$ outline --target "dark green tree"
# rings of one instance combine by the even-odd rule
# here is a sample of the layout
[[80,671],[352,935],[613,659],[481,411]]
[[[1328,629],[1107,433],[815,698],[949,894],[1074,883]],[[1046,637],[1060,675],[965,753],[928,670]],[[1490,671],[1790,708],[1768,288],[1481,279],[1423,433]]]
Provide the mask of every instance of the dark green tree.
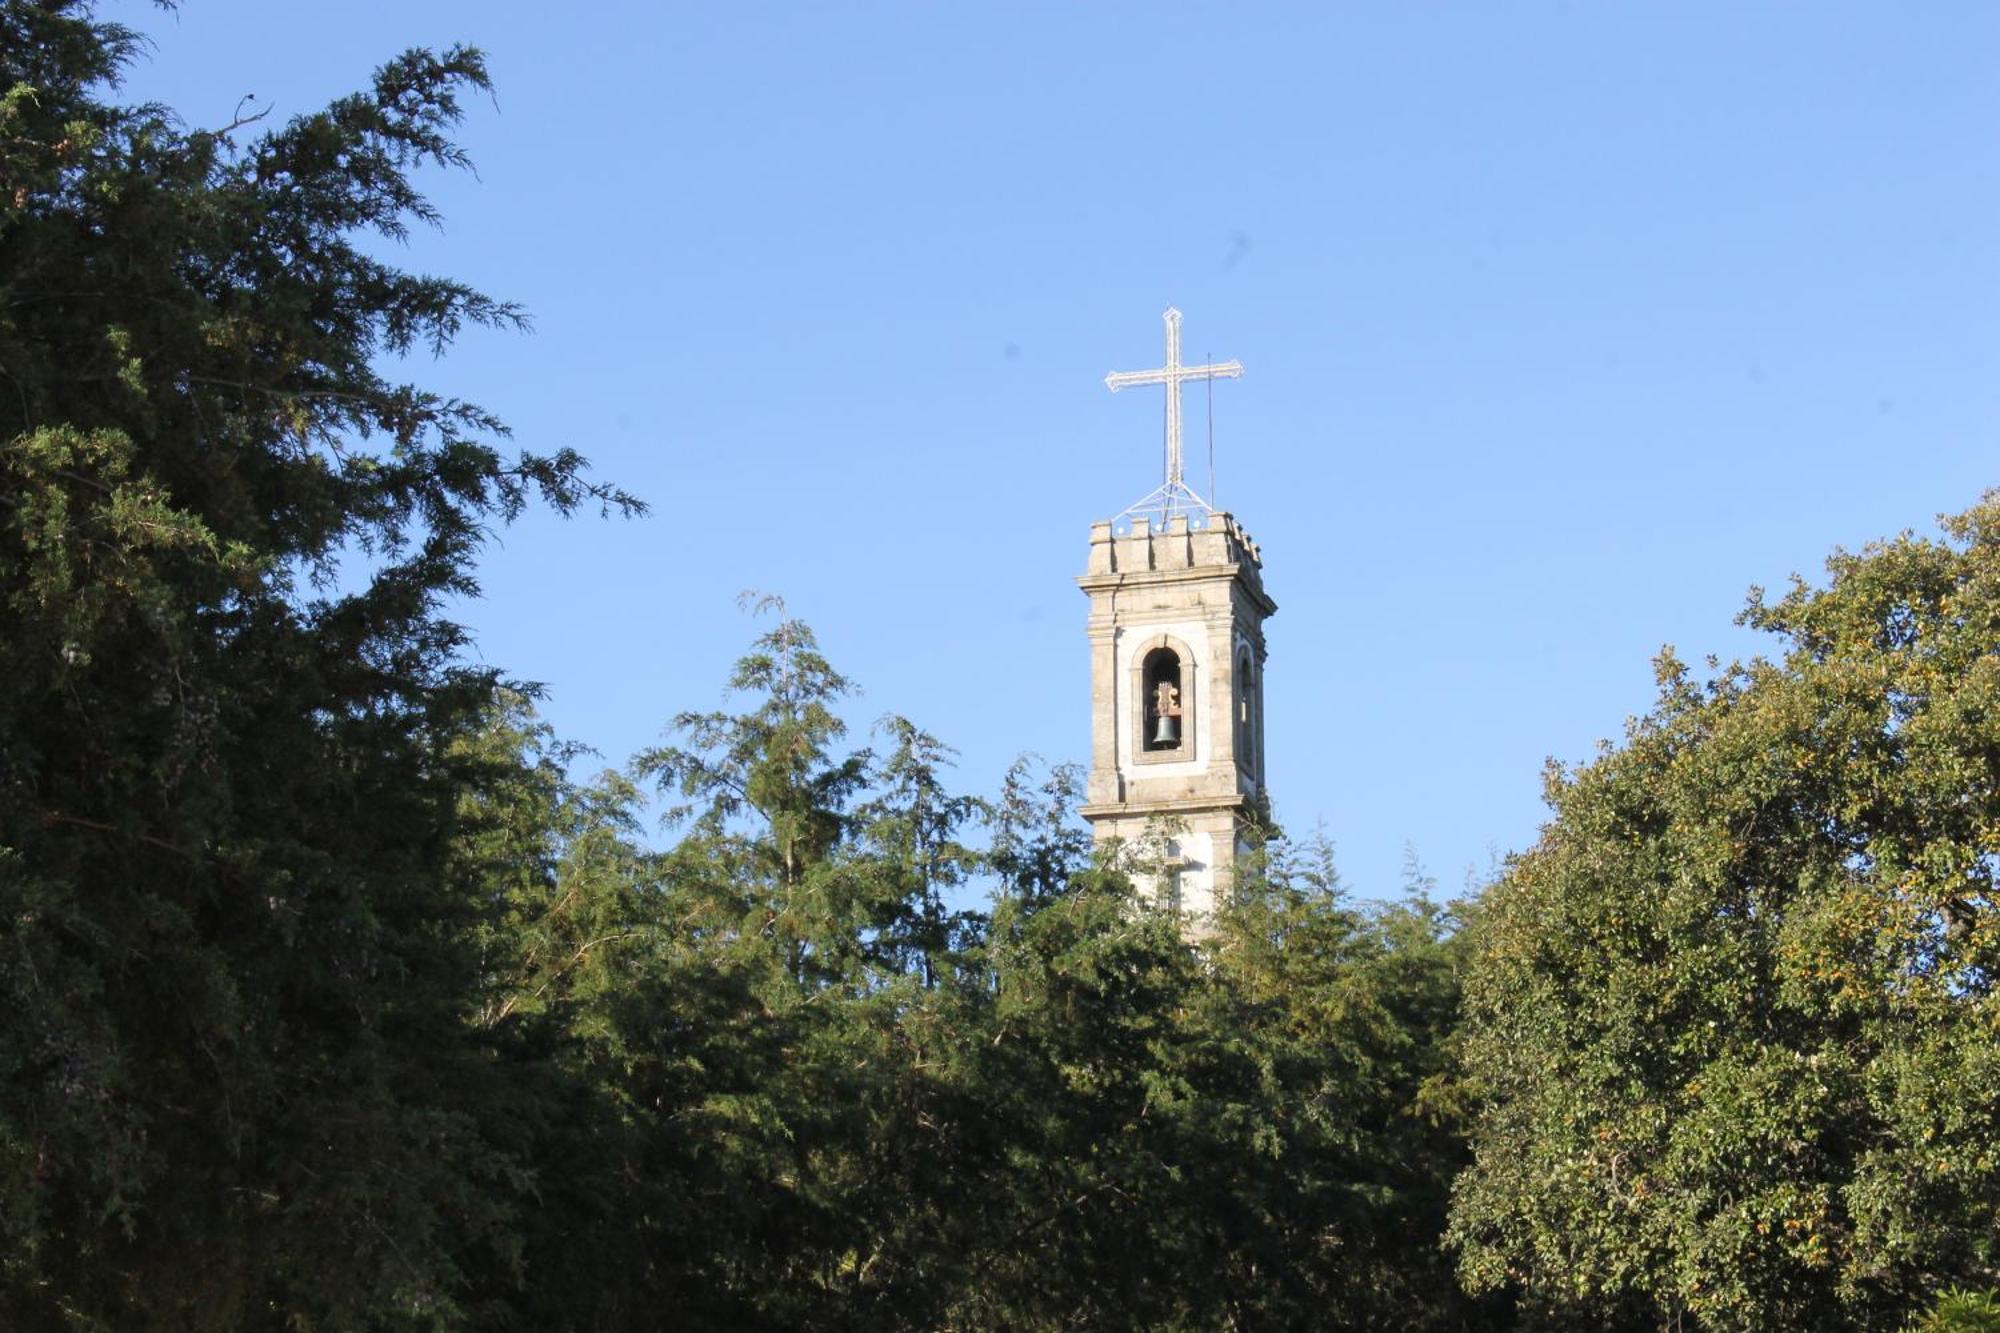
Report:
[[462,787],[455,820],[458,874],[487,900],[470,936],[479,958],[481,994],[473,1021],[501,1077],[489,1077],[482,1110],[490,1139],[503,1151],[524,1197],[511,1222],[516,1245],[506,1266],[474,1275],[482,1322],[536,1328],[615,1328],[637,1324],[652,1288],[644,1236],[650,1209],[677,1205],[635,1185],[631,1172],[640,1152],[632,1108],[621,1095],[622,1055],[613,1020],[664,928],[651,868],[654,857],[639,844],[644,802],[633,782],[613,771],[585,784],[568,775],[586,757],[576,747],[561,744],[518,692],[500,692],[485,727],[454,745],[454,757],[478,776]]
[[162,107],[119,105],[115,80],[140,40],[78,0],[0,2],[0,705],[0,1204],[0,1323],[225,1327],[284,1320],[319,1327],[462,1321],[519,1278],[518,1208],[530,1186],[507,1142],[491,1027],[477,1023],[497,984],[478,944],[509,895],[464,840],[467,799],[495,779],[495,763],[465,746],[491,719],[493,673],[467,666],[443,600],[476,592],[471,563],[486,530],[533,502],[635,508],[630,498],[586,480],[575,454],[503,454],[501,425],[484,410],[390,378],[401,353],[441,351],[465,325],[518,326],[521,312],[455,282],[402,272],[374,257],[368,241],[436,220],[412,173],[466,161],[449,137],[462,93],[487,86],[477,51],[411,52],[383,67],[369,90],[273,129],[189,130]]
[[1247,1050],[1260,1077],[1252,1106],[1254,1131],[1236,1151],[1261,1169],[1242,1189],[1258,1226],[1258,1252],[1236,1258],[1241,1303],[1265,1326],[1467,1328],[1504,1324],[1505,1304],[1468,1301],[1458,1293],[1440,1244],[1451,1180],[1463,1164],[1463,1120],[1454,1094],[1451,1052],[1465,951],[1453,913],[1430,900],[1431,882],[1411,858],[1401,899],[1359,904],[1344,892],[1327,839],[1317,833],[1297,845],[1275,840],[1245,878],[1234,902],[1217,916],[1210,941],[1213,1039]]
[[1991,497],[1930,539],[1907,536],[1831,559],[1825,587],[1797,583],[1775,602],[1754,594],[1743,620],[1781,638],[1783,656],[1729,667],[1700,684],[1668,653],[1659,660],[1660,700],[1617,747],[1576,772],[1550,771],[1552,819],[1538,845],[1512,865],[1478,914],[1466,1055],[1481,1109],[1474,1165],[1458,1185],[1452,1231],[1466,1279],[1477,1288],[1515,1288],[1532,1307],[1596,1327],[1895,1328],[1948,1285],[1991,1287],[2000,1271],[2000,919],[1994,895],[2000,840],[2000,500]]
[[983,1224],[966,1238],[974,1256],[952,1325],[1018,1328],[1455,1328],[1495,1326],[1503,1314],[1458,1296],[1438,1244],[1449,1181],[1462,1159],[1455,1115],[1436,1085],[1449,1082],[1447,1042],[1456,1011],[1459,952],[1444,914],[1420,902],[1364,910],[1344,898],[1323,839],[1298,850],[1274,842],[1239,884],[1234,902],[1200,924],[1136,899],[1121,860],[1095,862],[1063,816],[1075,799],[1074,773],[1056,772],[1038,809],[1018,774],[1002,797],[993,862],[1002,875],[990,932],[991,1036],[970,1045],[970,1077],[997,1159],[976,1199]]
[[741,711],[680,715],[676,743],[639,757],[638,770],[667,793],[679,842],[652,862],[658,934],[625,975],[607,1029],[620,1054],[615,1083],[634,1115],[642,1156],[634,1174],[661,1198],[648,1244],[662,1302],[687,1320],[721,1327],[922,1327],[951,1292],[942,1224],[961,1214],[947,1182],[955,1159],[947,1143],[969,1114],[950,1076],[954,1043],[967,1039],[965,950],[978,941],[977,915],[947,908],[945,897],[977,859],[958,840],[979,804],[948,793],[943,780],[944,747],[903,720],[889,719],[887,756],[846,749],[838,705],[850,689],[800,622],[780,618],[738,665],[730,684]]
[[[543,880],[548,923],[511,931],[517,941],[576,940],[538,954],[567,959],[592,938],[619,941],[570,976],[605,969],[567,1012],[562,1059],[621,1108],[615,1176],[636,1250],[622,1320],[671,1315],[691,1325],[773,1328],[1490,1327],[1489,1312],[1456,1296],[1438,1242],[1448,1181],[1460,1160],[1446,1061],[1460,957],[1445,914],[1422,903],[1364,911],[1342,898],[1324,846],[1281,856],[1204,935],[1135,896],[1122,858],[1099,859],[1077,814],[1078,773],[1018,766],[992,807],[950,793],[943,748],[911,724],[891,718],[883,754],[847,749],[838,709],[848,688],[801,624],[780,620],[739,664],[726,710],[677,718],[675,743],[642,757],[639,770],[668,793],[679,841],[665,853],[605,855],[641,889],[571,888],[562,868]],[[610,914],[586,930],[562,925],[587,902]],[[963,906],[969,884],[992,885],[988,912]],[[976,855],[966,834],[983,815],[993,837]]]

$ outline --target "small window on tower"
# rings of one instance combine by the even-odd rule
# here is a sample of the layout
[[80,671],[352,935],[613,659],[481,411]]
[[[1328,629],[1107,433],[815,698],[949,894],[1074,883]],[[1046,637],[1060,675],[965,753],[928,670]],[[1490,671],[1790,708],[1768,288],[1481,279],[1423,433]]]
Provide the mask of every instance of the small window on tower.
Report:
[[1149,752],[1170,751],[1181,749],[1184,732],[1185,702],[1182,667],[1178,654],[1171,649],[1162,647],[1153,650],[1143,659],[1142,680],[1144,707],[1143,749]]
[[1254,669],[1248,653],[1241,653],[1238,657],[1235,671],[1236,701],[1236,717],[1235,756],[1238,762],[1246,771],[1254,773],[1257,767],[1255,749],[1256,741]]

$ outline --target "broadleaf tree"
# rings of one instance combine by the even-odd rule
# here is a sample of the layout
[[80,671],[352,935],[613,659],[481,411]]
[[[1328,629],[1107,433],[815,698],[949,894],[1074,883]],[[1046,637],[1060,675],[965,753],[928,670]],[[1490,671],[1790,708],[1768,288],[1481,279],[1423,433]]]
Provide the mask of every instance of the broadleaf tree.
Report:
[[1660,699],[1617,746],[1578,771],[1550,771],[1551,822],[1482,904],[1465,1048],[1472,1091],[1482,1098],[1472,1167],[1458,1184],[1452,1231],[1465,1277],[1478,1288],[1515,1288],[1532,1309],[1589,1323],[1721,1328],[1894,1328],[1948,1287],[1992,1288],[2000,1269],[2000,995],[2000,497],[1990,497],[1930,538],[1909,535],[1831,558],[1823,587],[1798,581],[1780,597],[1753,596],[1743,621],[1778,638],[1783,654],[1722,668],[1701,682],[1668,653],[1659,660]]

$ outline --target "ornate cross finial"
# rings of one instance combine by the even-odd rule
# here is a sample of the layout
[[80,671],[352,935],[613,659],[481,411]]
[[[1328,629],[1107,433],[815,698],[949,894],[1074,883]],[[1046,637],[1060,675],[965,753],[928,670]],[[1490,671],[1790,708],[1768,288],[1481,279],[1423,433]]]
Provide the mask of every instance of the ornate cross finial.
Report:
[[1238,361],[1186,367],[1180,364],[1180,311],[1170,307],[1164,312],[1166,353],[1164,366],[1154,370],[1110,373],[1105,382],[1112,392],[1129,387],[1159,384],[1166,387],[1165,476],[1162,489],[1170,493],[1185,490],[1182,444],[1181,384],[1187,380],[1208,380],[1216,378],[1240,378],[1244,370]]

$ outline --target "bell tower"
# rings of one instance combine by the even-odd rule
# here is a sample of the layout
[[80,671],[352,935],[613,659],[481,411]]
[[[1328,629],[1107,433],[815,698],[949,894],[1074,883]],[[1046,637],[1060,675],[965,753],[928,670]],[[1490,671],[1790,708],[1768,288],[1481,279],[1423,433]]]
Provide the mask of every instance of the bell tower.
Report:
[[1249,821],[1264,811],[1263,621],[1277,609],[1262,587],[1259,548],[1229,513],[1216,510],[1186,485],[1181,464],[1179,389],[1183,381],[1241,377],[1238,362],[1183,367],[1179,357],[1179,311],[1166,311],[1166,366],[1106,377],[1112,390],[1159,383],[1167,389],[1165,480],[1160,487],[1113,519],[1092,524],[1087,572],[1077,580],[1090,601],[1092,757],[1084,814],[1099,841],[1135,841],[1153,830],[1165,837],[1165,872],[1141,891],[1193,915],[1206,914],[1227,893]]

